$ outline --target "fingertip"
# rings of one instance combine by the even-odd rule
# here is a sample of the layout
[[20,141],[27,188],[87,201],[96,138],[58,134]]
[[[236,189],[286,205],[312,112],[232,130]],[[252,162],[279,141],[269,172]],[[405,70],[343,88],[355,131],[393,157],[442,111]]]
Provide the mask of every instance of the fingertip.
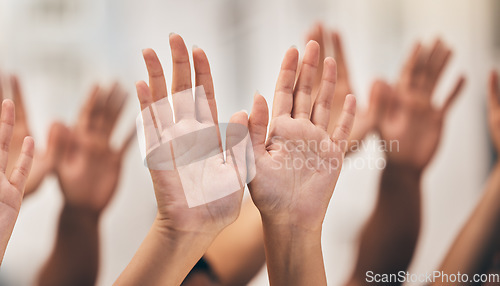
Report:
[[4,99],[2,102],[2,109],[13,109],[14,107],[14,102],[10,99]]
[[149,60],[153,59],[157,56],[155,51],[151,48],[146,48],[142,50],[143,57],[146,61]]
[[335,69],[337,68],[337,64],[334,58],[332,57],[326,57],[324,60],[324,67],[327,68],[331,69]]
[[357,102],[356,97],[352,94],[348,94],[345,99],[345,103],[346,109],[355,111]]
[[33,137],[29,136],[26,136],[23,141],[23,152],[27,154],[28,155],[33,156],[34,149],[35,143]]
[[314,40],[310,40],[307,44],[306,46],[306,50],[311,49],[319,50],[320,48],[320,46],[318,42]]

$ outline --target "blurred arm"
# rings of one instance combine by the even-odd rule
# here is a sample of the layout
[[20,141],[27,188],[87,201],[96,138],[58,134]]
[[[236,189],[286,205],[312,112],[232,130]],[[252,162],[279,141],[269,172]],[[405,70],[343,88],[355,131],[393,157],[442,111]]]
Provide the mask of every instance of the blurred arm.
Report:
[[262,225],[259,212],[251,200],[248,200],[242,207],[240,215],[236,221],[225,229],[219,234],[206,253],[204,257],[222,285],[247,285],[252,278],[258,273],[265,263],[265,257],[263,235]]
[[58,225],[56,243],[51,255],[45,265],[39,278],[39,286],[48,285],[52,286],[61,285],[94,285],[97,277],[99,257],[99,238],[98,227],[99,215],[67,205],[65,205],[61,212]]
[[406,270],[412,258],[419,232],[421,222],[420,217],[421,197],[420,190],[421,172],[417,169],[388,162],[382,176],[376,205],[373,213],[362,232],[359,252],[354,273],[348,285],[364,285],[366,281],[366,271],[382,274],[396,273],[401,270]]

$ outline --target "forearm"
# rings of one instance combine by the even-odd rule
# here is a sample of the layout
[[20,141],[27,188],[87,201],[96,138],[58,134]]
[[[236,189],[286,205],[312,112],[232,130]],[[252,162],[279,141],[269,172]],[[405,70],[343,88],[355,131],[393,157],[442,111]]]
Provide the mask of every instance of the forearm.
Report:
[[96,280],[98,270],[99,250],[98,225],[99,215],[88,211],[65,205],[61,213],[60,217],[55,246],[39,277],[39,286],[48,285],[52,286],[63,285],[94,285]]
[[326,277],[323,260],[321,244],[321,229],[306,229],[290,224],[277,224],[263,217],[263,222],[265,249],[270,285],[326,285]]
[[251,279],[255,276],[265,263],[264,243],[263,238],[262,224],[259,211],[250,199],[242,206],[240,215],[236,221],[225,229],[220,233],[207,251],[204,257],[222,285],[247,285]]
[[421,199],[420,188],[421,170],[394,164],[388,160],[385,171],[383,171],[376,205],[371,217],[362,232],[358,257],[353,276],[349,284],[354,285],[364,284],[367,270],[382,274],[396,273],[402,270],[406,270],[411,260],[417,241],[420,227]]
[[196,263],[202,256],[211,244],[217,233],[197,233],[176,231],[164,225],[160,220],[156,219],[148,234],[131,261],[117,280],[114,285],[180,285],[184,279]]
[[[470,218],[454,242],[441,266],[441,270],[445,273],[461,273],[468,274],[470,278],[475,274],[479,274],[486,273],[498,248],[498,242],[500,238],[500,163],[497,163],[487,182],[485,192],[481,200]],[[440,283],[435,284],[440,286]]]

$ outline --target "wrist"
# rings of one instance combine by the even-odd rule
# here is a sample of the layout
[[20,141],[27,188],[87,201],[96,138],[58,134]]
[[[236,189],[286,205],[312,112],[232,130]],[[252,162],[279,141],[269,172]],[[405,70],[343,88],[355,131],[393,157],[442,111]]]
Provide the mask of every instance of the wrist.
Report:
[[321,236],[322,228],[322,223],[307,223],[297,222],[292,219],[284,220],[286,219],[277,219],[274,217],[268,217],[262,214],[262,223],[264,230],[270,233],[279,234],[284,238],[294,236],[304,237],[305,238],[310,237]]
[[87,231],[90,229],[97,229],[99,221],[99,214],[93,212],[89,212],[88,210],[80,208],[66,204],[65,203],[61,212],[59,226],[60,231],[70,232],[81,231]]
[[410,163],[407,163],[399,162],[395,160],[388,158],[387,157],[385,170],[386,172],[395,173],[401,174],[401,175],[406,177],[420,179],[422,175],[425,168],[420,166],[414,165]]
[[174,222],[170,219],[166,219],[159,215],[157,215],[154,221],[153,226],[153,230],[161,236],[170,239],[188,239],[197,238],[201,237],[211,241],[219,234],[221,230],[209,226],[203,227],[185,227],[185,225]]

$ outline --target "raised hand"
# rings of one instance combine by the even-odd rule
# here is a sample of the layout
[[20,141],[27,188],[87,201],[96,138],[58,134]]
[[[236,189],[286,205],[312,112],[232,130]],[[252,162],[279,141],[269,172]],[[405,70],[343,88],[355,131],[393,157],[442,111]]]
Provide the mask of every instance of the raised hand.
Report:
[[[157,103],[158,113],[165,113],[156,118],[155,124],[164,130],[158,130],[166,137],[166,132],[172,139],[175,168],[158,168],[153,161],[158,158],[163,158],[165,154],[150,154],[148,161],[158,203],[158,214],[161,220],[174,224],[169,227],[180,227],[184,230],[195,231],[209,230],[218,232],[236,218],[239,212],[243,190],[246,180],[246,165],[238,165],[233,161],[245,156],[245,152],[231,156],[228,152],[224,161],[221,142],[217,126],[217,112],[211,75],[208,60],[203,50],[197,48],[193,49],[193,61],[195,72],[196,88],[194,102],[188,51],[181,37],[173,34],[170,38],[173,63],[172,101],[175,118],[175,124],[167,97],[166,86],[161,65],[154,51],[149,48],[143,51],[150,78],[150,87],[144,81],[137,84],[138,96],[143,110],[155,102],[161,101],[168,105],[161,110]],[[247,115],[243,112],[238,112],[232,116],[229,122],[227,145],[231,144],[231,129],[235,123],[247,128]],[[167,153],[170,157],[170,144],[162,144],[167,147],[159,149],[160,153]],[[225,186],[235,179],[236,188],[232,190],[223,190],[229,186]],[[236,169],[241,173],[235,178]],[[195,158],[196,154],[202,159]]]
[[47,285],[53,286],[64,285],[94,285],[97,278],[99,259],[99,224],[101,215],[112,198],[116,191],[124,155],[136,132],[132,132],[118,150],[112,148],[110,144],[110,138],[125,102],[126,94],[116,83],[111,89],[107,90],[95,86],[89,96],[81,111],[76,124],[72,127],[67,127],[61,123],[53,123],[51,130],[51,139],[56,147],[55,162],[54,168],[64,197],[64,203],[60,215],[55,246],[49,258],[42,269],[38,278],[38,285],[42,286]]
[[22,144],[21,150],[10,175],[5,175],[10,157],[9,147],[13,134],[15,119],[15,107],[12,101],[7,99],[2,102],[0,129],[0,265],[3,258],[6,248],[14,227],[21,205],[26,183],[32,164],[34,152],[34,143],[32,137],[25,137]]
[[311,41],[307,45],[297,83],[295,81],[298,64],[298,51],[293,48],[288,50],[283,60],[276,87],[269,135],[266,140],[268,117],[267,105],[262,95],[256,95],[249,121],[249,126],[256,162],[256,175],[249,185],[251,196],[262,217],[264,228],[267,257],[271,284],[287,285],[322,284],[326,283],[320,245],[321,230],[323,219],[341,169],[349,135],[353,124],[356,102],[354,96],[348,95],[345,101],[343,111],[332,134],[327,132],[336,81],[336,64],[332,58],[325,58],[322,81],[317,98],[312,106],[311,93],[318,64],[320,48],[317,42]]
[[169,38],[172,55],[173,68],[172,93],[172,108],[167,97],[167,89],[162,67],[158,57],[152,49],[145,49],[143,53],[149,75],[149,87],[143,80],[136,84],[138,96],[141,106],[146,149],[145,158],[152,178],[158,206],[157,216],[149,233],[129,265],[117,280],[116,284],[179,285],[195,264],[205,252],[220,231],[235,220],[239,213],[247,174],[246,158],[248,154],[246,147],[248,118],[245,112],[235,113],[230,119],[226,137],[226,157],[222,152],[223,148],[219,132],[213,84],[208,60],[203,50],[198,48],[193,48],[193,59],[196,89],[192,88],[189,54],[183,40],[179,35],[171,34]]
[[395,163],[413,167],[421,170],[429,163],[435,152],[441,137],[442,128],[444,119],[450,107],[459,94],[466,80],[463,76],[459,78],[442,107],[435,107],[432,103],[432,97],[440,77],[451,55],[451,50],[444,45],[441,40],[437,40],[432,47],[427,48],[417,44],[408,60],[405,64],[398,82],[394,89],[382,82],[379,88],[379,92],[390,94],[389,104],[378,128],[382,138],[387,142],[397,142],[397,146],[393,145],[388,152],[388,159]]
[[136,134],[132,131],[119,149],[114,149],[110,143],[110,139],[126,98],[126,93],[116,84],[109,90],[105,90],[97,86],[94,87],[80,113],[77,123],[71,128],[67,127],[60,123],[54,123],[53,128],[55,141],[58,146],[58,151],[55,170],[67,205],[82,210],[100,214],[108,204],[116,190],[121,169],[121,164],[125,153]]
[[[12,147],[9,153],[11,163],[7,167],[7,174],[11,173],[14,167],[14,160],[18,157],[22,150],[21,146],[26,136],[30,136],[30,131],[26,114],[21,87],[17,76],[9,76],[11,77],[0,78],[0,99],[10,96],[15,104],[15,116],[16,124],[12,136],[11,145]],[[25,196],[31,194],[38,189],[46,175],[52,172],[55,163],[56,147],[54,141],[52,130],[49,135],[48,143],[45,151],[35,150],[33,165],[26,186],[24,194]],[[5,81],[2,85],[2,79]]]
[[366,272],[393,274],[406,271],[412,259],[419,235],[421,220],[421,179],[425,168],[435,154],[441,135],[444,118],[452,103],[458,95],[464,83],[464,78],[460,77],[443,107],[435,108],[431,101],[434,90],[450,56],[451,52],[439,39],[431,49],[422,48],[419,43],[413,51],[410,58],[405,65],[395,88],[380,79],[374,83],[372,90],[373,96],[386,98],[386,105],[377,127],[381,137],[385,142],[387,164],[382,174],[375,209],[362,231],[357,261],[352,275],[346,285],[366,285]]
[[[313,87],[312,97],[315,98],[321,83],[323,71],[323,60],[327,57],[334,57],[337,64],[337,79],[333,101],[331,106],[329,132],[333,132],[340,114],[346,96],[352,92],[352,87],[350,81],[349,71],[341,37],[339,33],[326,28],[320,22],[310,30],[307,35],[307,40],[313,40],[319,43],[320,47],[320,59]],[[349,147],[353,146],[365,137],[369,132],[374,131],[384,111],[383,108],[385,104],[385,94],[381,93],[377,93],[372,91],[370,95],[367,109],[358,108],[356,112],[356,116],[350,138]],[[346,151],[349,152],[351,148]]]

